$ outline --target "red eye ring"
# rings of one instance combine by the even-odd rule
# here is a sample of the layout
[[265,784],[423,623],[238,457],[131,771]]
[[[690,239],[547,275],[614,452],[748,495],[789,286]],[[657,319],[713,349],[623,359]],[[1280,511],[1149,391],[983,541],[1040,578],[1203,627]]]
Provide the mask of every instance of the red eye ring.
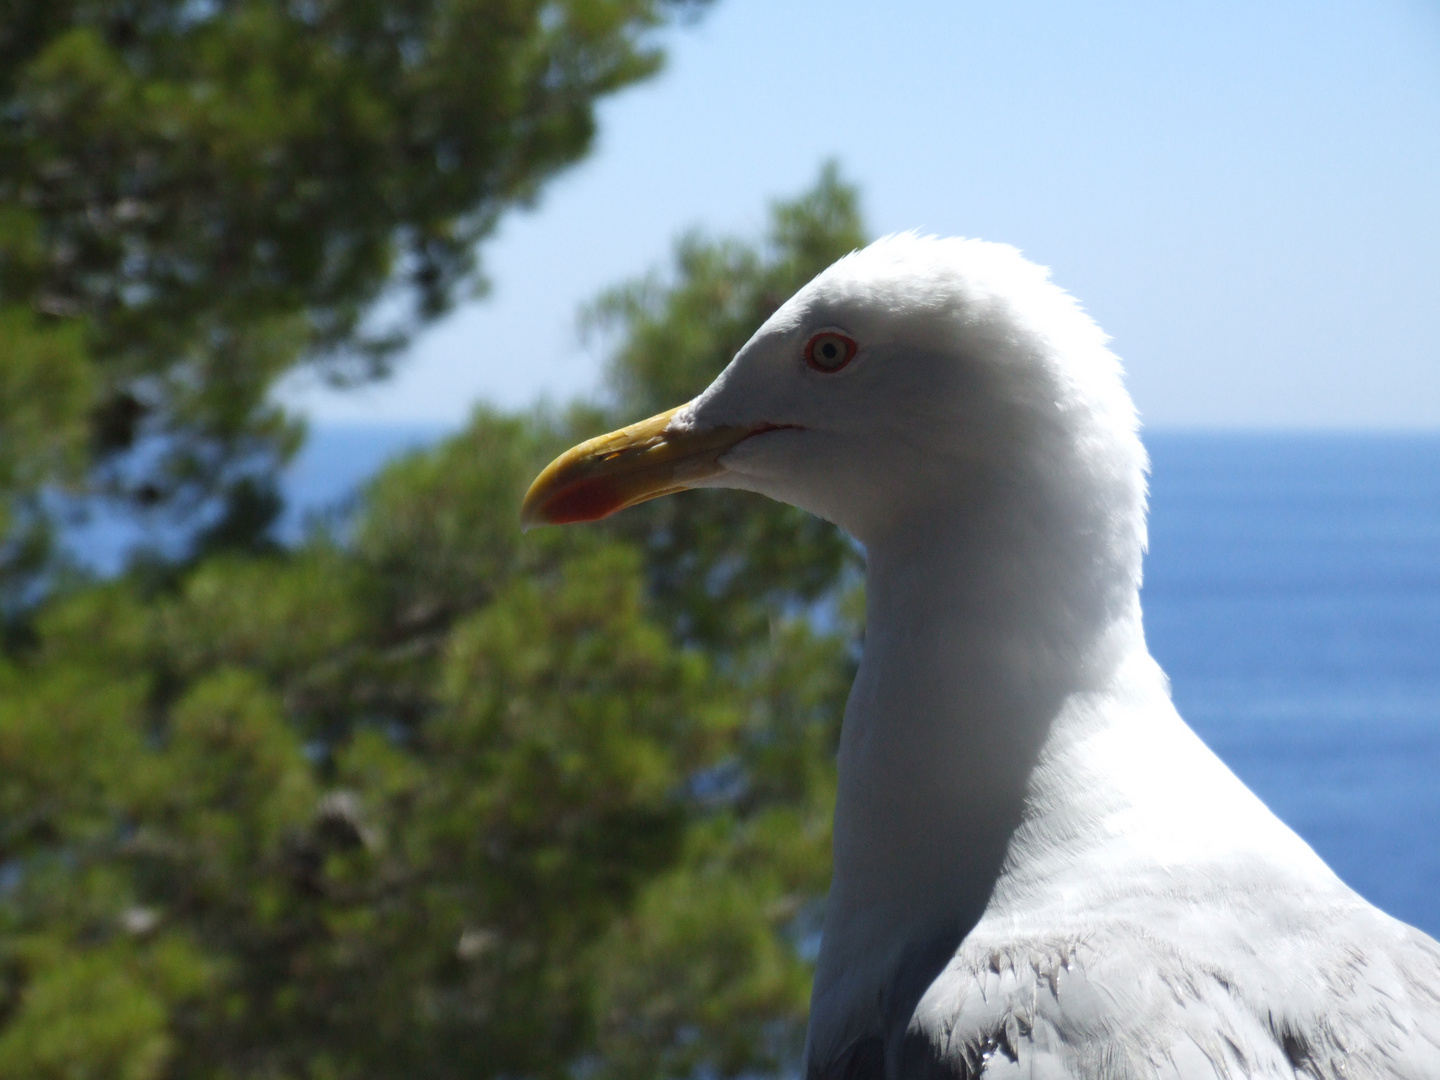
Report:
[[854,357],[858,350],[858,343],[847,335],[833,330],[824,330],[816,333],[809,338],[804,347],[804,357],[808,366],[824,373],[834,373],[847,365]]

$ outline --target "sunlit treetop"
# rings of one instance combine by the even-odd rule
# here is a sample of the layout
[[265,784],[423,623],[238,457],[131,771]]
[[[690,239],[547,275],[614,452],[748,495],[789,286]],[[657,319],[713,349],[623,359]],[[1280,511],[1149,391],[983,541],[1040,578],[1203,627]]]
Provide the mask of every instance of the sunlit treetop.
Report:
[[[265,399],[278,376],[304,362],[343,382],[377,375],[415,325],[444,311],[463,287],[484,288],[475,251],[506,208],[533,200],[546,179],[587,152],[595,132],[594,101],[655,72],[662,61],[656,31],[704,0],[206,0],[107,2],[11,0],[0,5],[0,422],[6,429],[35,391],[23,383],[40,353],[50,374],[31,445],[0,451],[0,482],[11,492],[64,474],[95,477],[147,505],[221,491],[240,472],[263,473],[295,448],[299,434]],[[9,458],[56,463],[21,477]]]

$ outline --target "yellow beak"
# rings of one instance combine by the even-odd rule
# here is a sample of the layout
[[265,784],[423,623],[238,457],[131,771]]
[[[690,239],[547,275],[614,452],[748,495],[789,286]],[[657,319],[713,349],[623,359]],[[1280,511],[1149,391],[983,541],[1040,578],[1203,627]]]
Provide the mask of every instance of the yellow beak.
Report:
[[580,444],[556,458],[540,473],[526,494],[521,509],[521,524],[526,528],[543,524],[564,524],[599,520],[627,507],[685,489],[725,471],[718,459],[743,439],[774,426],[697,429],[687,426],[672,427],[672,420],[685,406],[679,407]]

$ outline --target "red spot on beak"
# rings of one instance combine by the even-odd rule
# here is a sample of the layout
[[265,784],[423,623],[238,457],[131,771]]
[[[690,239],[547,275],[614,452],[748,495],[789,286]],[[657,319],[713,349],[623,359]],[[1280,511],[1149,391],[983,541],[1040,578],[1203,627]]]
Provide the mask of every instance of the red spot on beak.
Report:
[[580,481],[564,488],[545,504],[543,513],[546,521],[555,524],[566,524],[596,521],[606,517],[620,509],[624,504],[624,497],[614,484],[603,478],[593,478]]

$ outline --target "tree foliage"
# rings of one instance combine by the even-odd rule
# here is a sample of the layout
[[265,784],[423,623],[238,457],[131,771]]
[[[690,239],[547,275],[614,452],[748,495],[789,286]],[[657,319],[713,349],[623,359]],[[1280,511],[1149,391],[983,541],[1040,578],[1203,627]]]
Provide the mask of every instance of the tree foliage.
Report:
[[830,171],[805,198],[776,207],[774,233],[760,245],[686,238],[670,271],[617,291],[599,303],[616,345],[610,402],[558,416],[479,413],[462,435],[391,464],[366,490],[355,520],[340,535],[316,534],[293,550],[222,551],[161,575],[140,572],[51,596],[0,663],[0,1080],[323,1078],[647,1078],[776,1074],[794,1066],[800,1049],[818,915],[828,877],[833,748],[854,654],[853,552],[830,527],[749,495],[698,491],[627,513],[600,527],[519,533],[515,514],[527,482],[554,452],[604,426],[678,401],[709,380],[755,325],[797,285],[861,239],[853,192]]
[[[661,60],[652,33],[681,0],[0,0],[0,427],[7,433],[0,452],[0,536],[43,524],[35,494],[45,484],[86,482],[138,504],[186,510],[227,489],[244,501],[296,447],[300,431],[268,398],[278,378],[303,363],[343,380],[375,375],[415,323],[443,312],[462,283],[481,284],[474,252],[506,208],[533,200],[542,182],[589,150],[595,100],[654,72]],[[20,537],[11,564],[28,550]]]

